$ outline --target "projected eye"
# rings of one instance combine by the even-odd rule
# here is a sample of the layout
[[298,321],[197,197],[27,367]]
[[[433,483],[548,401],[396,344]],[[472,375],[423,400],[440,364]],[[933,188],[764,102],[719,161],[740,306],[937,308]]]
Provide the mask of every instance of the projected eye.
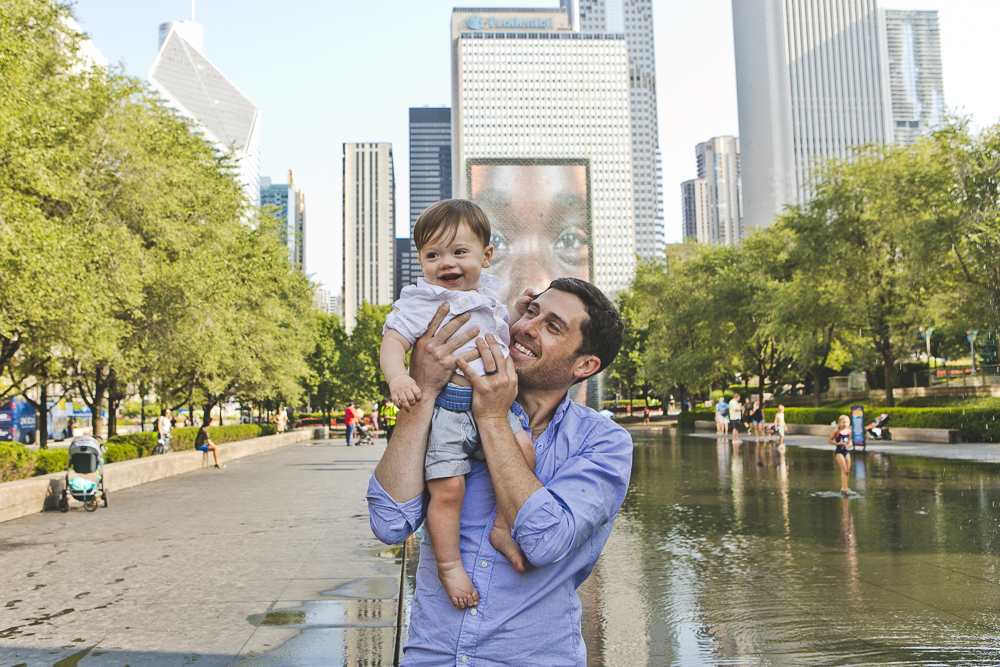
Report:
[[580,228],[568,227],[563,230],[555,240],[553,244],[553,252],[562,264],[569,267],[577,267],[586,265],[588,257],[588,240],[586,234]]
[[498,264],[504,260],[509,250],[509,244],[505,236],[500,231],[493,231],[490,240],[490,244],[494,246],[493,264]]

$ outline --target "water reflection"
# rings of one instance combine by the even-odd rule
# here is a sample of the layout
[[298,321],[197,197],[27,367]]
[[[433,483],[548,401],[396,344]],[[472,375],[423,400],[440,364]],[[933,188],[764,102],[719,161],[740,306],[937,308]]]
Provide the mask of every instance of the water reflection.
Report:
[[994,465],[858,453],[853,471],[860,498],[839,498],[839,471],[831,452],[790,448],[781,453],[777,447],[747,439],[735,449],[729,440],[637,432],[632,484],[610,540],[591,578],[579,589],[584,608],[584,629],[591,665],[697,665],[1000,664],[1000,540],[996,506],[1000,498],[1000,468]]

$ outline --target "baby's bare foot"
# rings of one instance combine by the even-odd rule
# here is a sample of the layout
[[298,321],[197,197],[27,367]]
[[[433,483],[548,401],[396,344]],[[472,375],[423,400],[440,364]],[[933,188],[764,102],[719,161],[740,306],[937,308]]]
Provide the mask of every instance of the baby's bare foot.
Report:
[[512,537],[509,529],[504,526],[495,525],[490,534],[490,541],[493,547],[507,558],[514,566],[516,571],[522,573],[526,571],[527,561],[525,555],[515,542]]
[[460,559],[455,561],[438,561],[437,566],[439,579],[452,603],[456,608],[461,609],[478,606],[479,596]]

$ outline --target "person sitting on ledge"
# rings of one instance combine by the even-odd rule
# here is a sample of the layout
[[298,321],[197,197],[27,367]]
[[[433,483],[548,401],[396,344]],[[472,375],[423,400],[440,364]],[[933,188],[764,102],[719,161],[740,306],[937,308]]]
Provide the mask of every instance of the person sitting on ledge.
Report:
[[195,449],[204,452],[211,451],[214,457],[216,469],[223,469],[227,466],[220,464],[217,445],[211,440],[208,433],[208,429],[211,425],[212,421],[212,417],[208,415],[204,420],[196,436],[195,445]]

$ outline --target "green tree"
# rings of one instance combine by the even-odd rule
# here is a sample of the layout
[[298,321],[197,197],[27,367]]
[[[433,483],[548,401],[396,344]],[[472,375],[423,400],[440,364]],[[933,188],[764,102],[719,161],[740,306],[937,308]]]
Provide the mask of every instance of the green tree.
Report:
[[350,400],[344,376],[341,371],[341,356],[348,354],[346,333],[337,316],[325,314],[317,311],[313,314],[315,345],[306,360],[309,369],[304,382],[308,392],[323,414],[325,423],[329,421],[331,412],[338,406]]
[[355,326],[348,339],[347,354],[341,356],[340,372],[348,399],[360,404],[376,401],[389,394],[389,388],[383,377],[379,362],[379,355],[382,339],[382,330],[387,316],[391,310],[391,306],[379,306],[364,302],[357,313]]
[[628,398],[629,411],[631,412],[632,400],[635,388],[645,388],[645,377],[643,373],[643,357],[645,353],[648,330],[643,320],[638,297],[633,292],[620,292],[617,299],[617,307],[624,324],[623,344],[620,352],[608,370],[608,377]]

